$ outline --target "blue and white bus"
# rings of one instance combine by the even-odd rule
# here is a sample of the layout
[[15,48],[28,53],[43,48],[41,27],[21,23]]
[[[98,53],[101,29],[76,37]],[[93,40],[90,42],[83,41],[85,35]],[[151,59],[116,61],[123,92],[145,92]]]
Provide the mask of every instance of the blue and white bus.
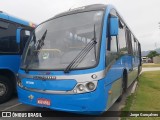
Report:
[[19,19],[1,11],[0,12],[0,103],[2,103],[10,99],[13,94],[14,91],[16,91],[16,75],[18,72],[20,64],[20,60],[25,44],[27,40],[30,35],[30,31],[36,26],[33,23],[25,21],[21,19]]
[[133,33],[131,31],[115,8],[110,5],[106,5],[96,4],[73,9],[58,15],[42,23],[36,28],[27,44],[22,57],[22,63],[19,71],[19,75],[17,85],[19,101],[22,103],[34,106],[49,108],[55,110],[72,112],[84,114],[95,114],[102,113],[110,108],[115,101],[120,100],[122,95],[138,76],[141,69],[141,55],[140,44]]

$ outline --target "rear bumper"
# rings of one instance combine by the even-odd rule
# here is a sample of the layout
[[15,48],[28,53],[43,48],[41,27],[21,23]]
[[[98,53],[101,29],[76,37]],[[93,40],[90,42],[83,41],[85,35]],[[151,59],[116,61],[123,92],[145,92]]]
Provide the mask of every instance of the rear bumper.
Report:
[[[101,80],[98,82],[97,89],[94,91],[89,93],[79,94],[67,95],[49,94],[44,94],[36,92],[28,91],[21,88],[17,86],[19,101],[22,103],[34,106],[43,107],[49,108],[54,110],[71,112],[85,114],[99,114],[106,110],[107,97],[105,92],[103,80]],[[51,105],[49,106],[41,105],[37,104],[37,99],[40,99],[38,98],[42,98],[46,99],[51,100]],[[33,99],[32,100],[28,98],[31,94],[33,97]]]

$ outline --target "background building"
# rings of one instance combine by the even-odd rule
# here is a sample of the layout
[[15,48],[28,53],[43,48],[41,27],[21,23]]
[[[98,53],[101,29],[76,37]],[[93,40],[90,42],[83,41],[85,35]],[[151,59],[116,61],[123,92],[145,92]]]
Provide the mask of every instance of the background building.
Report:
[[157,57],[153,57],[153,63],[158,64],[160,63],[160,56],[155,56]]

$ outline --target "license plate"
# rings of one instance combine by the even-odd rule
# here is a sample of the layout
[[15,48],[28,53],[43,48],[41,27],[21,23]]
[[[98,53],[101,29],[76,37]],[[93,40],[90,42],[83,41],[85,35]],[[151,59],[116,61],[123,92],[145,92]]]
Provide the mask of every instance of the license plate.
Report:
[[51,101],[47,99],[46,99],[41,98],[37,100],[37,104],[49,106],[51,105]]

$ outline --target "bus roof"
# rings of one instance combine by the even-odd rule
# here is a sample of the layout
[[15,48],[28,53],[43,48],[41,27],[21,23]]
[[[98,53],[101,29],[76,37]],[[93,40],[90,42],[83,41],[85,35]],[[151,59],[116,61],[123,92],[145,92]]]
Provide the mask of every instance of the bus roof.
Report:
[[8,14],[4,12],[0,11],[0,19],[4,19],[10,21],[23,25],[33,27],[35,27],[35,24],[31,22],[18,18]]
[[68,9],[70,10],[59,14],[52,18],[51,19],[62,16],[70,14],[74,14],[75,13],[88,11],[97,10],[105,10],[107,5],[101,4],[94,4],[92,5],[84,6],[76,8],[70,9]]
[[91,4],[93,5],[89,5],[76,8],[70,9],[69,10],[56,15],[53,17],[41,23],[41,24],[45,22],[53,19],[56,18],[71,14],[76,14],[77,13],[90,11],[99,10],[106,10],[107,8],[111,10],[111,9],[115,9],[116,11],[120,16],[119,16],[123,21],[125,24],[127,28],[128,26],[128,28],[131,32],[135,39],[138,41],[134,34],[131,30],[129,26],[127,24],[123,18],[115,8],[115,7],[109,4]]

